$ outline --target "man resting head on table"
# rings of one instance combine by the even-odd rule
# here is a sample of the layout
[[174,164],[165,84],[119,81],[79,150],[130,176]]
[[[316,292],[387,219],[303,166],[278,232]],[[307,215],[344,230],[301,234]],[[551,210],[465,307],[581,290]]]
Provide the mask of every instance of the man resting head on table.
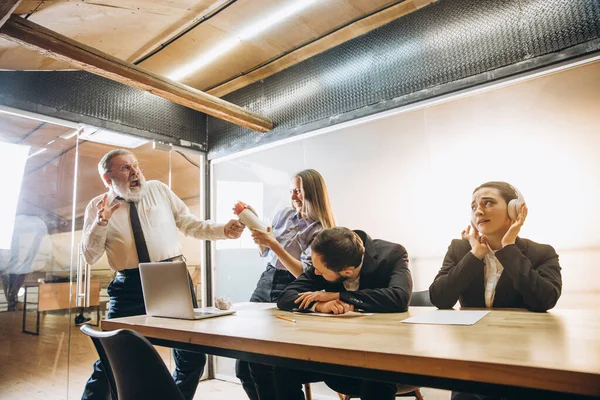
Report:
[[[295,308],[311,310],[317,312],[338,314],[356,310],[362,310],[368,312],[405,312],[408,308],[412,290],[412,280],[408,264],[408,255],[404,247],[398,244],[372,238],[364,232],[359,230],[354,231],[341,227],[322,230],[315,238],[311,246],[313,266],[286,287],[277,304],[280,309],[290,311]],[[277,399],[300,400],[304,398],[301,389],[303,383],[323,381],[337,392],[347,394],[359,394],[361,399],[393,399],[397,388],[396,383],[377,382],[313,372],[276,367],[274,373]]]

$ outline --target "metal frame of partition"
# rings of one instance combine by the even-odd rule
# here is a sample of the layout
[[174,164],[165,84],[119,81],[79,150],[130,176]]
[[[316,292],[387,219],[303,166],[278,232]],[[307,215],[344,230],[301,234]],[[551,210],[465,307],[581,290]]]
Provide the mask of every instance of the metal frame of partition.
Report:
[[[39,298],[36,304],[36,327],[35,331],[31,331],[26,329],[26,320],[27,306],[28,302],[27,299],[28,291],[29,287],[36,287],[25,284],[24,287],[23,315],[22,318],[22,332],[33,335],[39,335],[40,316],[39,305]],[[39,295],[39,286],[35,285],[38,287],[38,297]]]
[[[214,301],[214,292],[215,280],[213,260],[215,260],[215,244],[211,241],[205,241],[205,265],[206,265],[204,278],[206,279],[206,306],[212,306]],[[210,219],[213,213],[213,205],[212,196],[213,192],[212,188],[213,184],[213,171],[211,161],[205,156],[204,186],[205,208],[205,219]],[[213,354],[207,354],[208,379],[215,379],[216,369],[215,364],[216,360]]]

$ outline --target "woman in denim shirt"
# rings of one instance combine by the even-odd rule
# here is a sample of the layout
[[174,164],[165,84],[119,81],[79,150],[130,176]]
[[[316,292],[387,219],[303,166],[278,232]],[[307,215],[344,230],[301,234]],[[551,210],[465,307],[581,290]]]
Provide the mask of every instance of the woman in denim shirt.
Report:
[[[251,229],[254,241],[259,247],[261,256],[267,259],[266,269],[262,274],[251,297],[250,302],[276,302],[286,286],[300,275],[311,265],[311,256],[310,245],[313,239],[321,230],[335,226],[326,185],[323,178],[316,170],[309,169],[298,172],[292,179],[290,189],[291,208],[280,210],[275,216],[267,232]],[[272,367],[238,360],[236,364],[236,375],[241,381],[244,389],[251,400],[262,400],[275,399],[272,378]]]

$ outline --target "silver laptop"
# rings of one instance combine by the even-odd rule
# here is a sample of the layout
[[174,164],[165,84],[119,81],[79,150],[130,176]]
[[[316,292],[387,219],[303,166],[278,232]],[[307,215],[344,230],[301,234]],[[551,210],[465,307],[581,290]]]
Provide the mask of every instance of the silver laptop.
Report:
[[198,308],[193,308],[187,268],[185,262],[181,261],[171,262],[140,263],[139,267],[146,311],[148,316],[184,319],[202,319],[232,314],[236,311],[228,310],[220,310],[214,307]]

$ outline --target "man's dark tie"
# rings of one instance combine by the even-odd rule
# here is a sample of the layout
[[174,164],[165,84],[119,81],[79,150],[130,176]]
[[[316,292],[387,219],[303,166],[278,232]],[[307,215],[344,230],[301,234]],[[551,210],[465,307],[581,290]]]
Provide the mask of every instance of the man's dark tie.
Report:
[[[134,202],[128,202],[130,205],[130,220],[134,236],[134,240],[136,245],[136,249],[138,257],[140,263],[146,262],[150,262],[150,260],[146,242],[143,233],[136,206]],[[193,286],[193,284],[188,272],[188,277],[192,299],[193,307],[198,309],[198,305]],[[121,197],[117,195],[116,199],[126,201]]]
[[129,202],[130,206],[130,220],[134,236],[135,243],[139,261],[141,263],[150,262],[150,259],[147,246],[142,229],[137,210],[137,208],[134,202]]

